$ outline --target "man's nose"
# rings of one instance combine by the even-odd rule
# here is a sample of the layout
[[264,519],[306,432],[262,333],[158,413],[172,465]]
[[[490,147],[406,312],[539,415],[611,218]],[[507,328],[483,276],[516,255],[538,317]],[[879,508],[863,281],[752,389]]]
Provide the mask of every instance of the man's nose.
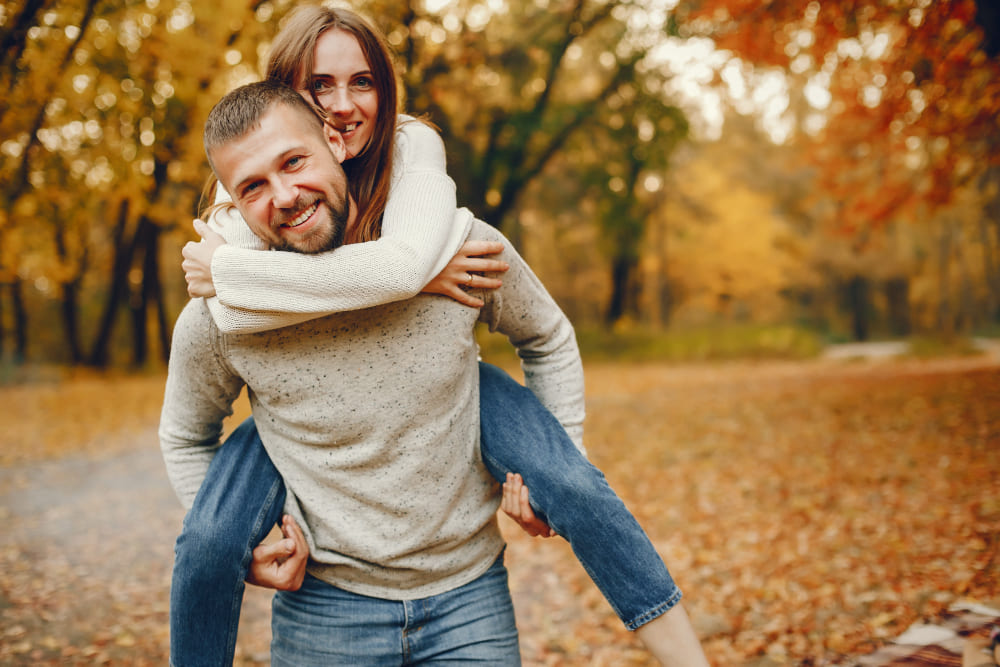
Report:
[[294,204],[298,197],[298,188],[294,183],[284,179],[276,179],[272,187],[272,192],[274,204],[277,208],[289,208]]

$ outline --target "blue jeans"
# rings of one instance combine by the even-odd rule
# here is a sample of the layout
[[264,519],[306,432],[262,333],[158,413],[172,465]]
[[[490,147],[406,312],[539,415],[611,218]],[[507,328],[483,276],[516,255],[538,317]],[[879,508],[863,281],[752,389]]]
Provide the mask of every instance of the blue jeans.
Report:
[[520,665],[518,637],[505,569],[501,557],[488,571],[472,582],[442,594],[418,600],[397,601],[368,597],[344,591],[308,575],[299,591],[277,593],[273,599],[271,661],[273,667],[325,667],[329,665],[386,666],[451,664],[456,665],[480,664],[494,666]]
[[[502,484],[508,471],[520,473],[528,486],[533,509],[570,543],[579,560],[626,626],[631,631],[668,611],[682,596],[648,537],[608,484],[603,474],[580,454],[560,424],[538,401],[534,394],[496,367],[480,363],[481,454],[488,471]],[[265,452],[252,420],[247,420],[227,439],[214,458],[177,541],[171,593],[171,663],[177,667],[232,664],[245,579],[254,548],[280,519],[286,495],[282,480]]]

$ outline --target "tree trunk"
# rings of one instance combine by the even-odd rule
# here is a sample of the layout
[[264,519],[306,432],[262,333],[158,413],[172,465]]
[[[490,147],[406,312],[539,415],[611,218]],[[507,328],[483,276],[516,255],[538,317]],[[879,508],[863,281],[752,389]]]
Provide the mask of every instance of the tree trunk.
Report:
[[143,288],[133,288],[131,294],[129,305],[132,335],[132,365],[138,368],[144,366],[148,358],[148,342],[146,320],[147,297]]
[[[987,285],[987,311],[992,319],[1000,319],[1000,268],[998,264],[997,251],[1000,246],[1000,221],[994,221],[998,234],[992,234],[990,221],[985,215],[979,219],[979,232],[983,255],[985,278]],[[997,236],[996,240],[992,236]]]
[[884,289],[888,307],[888,316],[890,332],[897,337],[904,337],[910,335],[912,327],[909,299],[909,279],[905,277],[899,277],[888,280],[885,284]]
[[160,355],[163,361],[169,361],[170,328],[163,298],[159,266],[159,242],[161,235],[161,229],[144,215],[140,222],[135,243],[138,252],[142,253],[142,285],[134,286],[130,303],[133,336],[133,365],[141,367],[148,363],[150,356],[149,326],[151,309],[155,307],[156,326]]
[[13,20],[8,16],[8,28],[4,30],[0,39],[0,54],[2,54],[2,65],[8,84],[7,94],[11,91],[17,78],[17,65],[27,45],[27,37],[29,30],[36,22],[36,18],[44,8],[47,3],[43,0],[27,0],[22,8],[20,14]]
[[951,289],[950,270],[952,250],[952,238],[953,232],[950,224],[946,222],[939,241],[938,252],[938,283],[939,301],[937,311],[937,329],[948,337],[954,332],[954,326],[953,311],[951,301]]
[[861,276],[856,276],[847,284],[848,295],[852,318],[852,331],[855,341],[864,341],[868,339],[870,334],[870,288],[868,279]]
[[83,363],[84,357],[80,342],[78,325],[79,319],[78,297],[79,291],[79,280],[74,280],[62,285],[61,304],[61,309],[66,343],[69,350],[71,363],[77,365]]
[[636,291],[634,276],[637,265],[637,258],[627,254],[620,254],[613,259],[611,275],[612,285],[612,294],[604,321],[608,327],[612,326],[624,317],[634,307]]
[[108,290],[108,297],[94,341],[89,363],[98,367],[104,367],[108,365],[110,342],[119,308],[128,293],[128,275],[135,249],[134,237],[127,239],[127,228],[130,204],[128,200],[123,200],[120,205],[113,241],[115,250]]
[[[959,306],[956,321],[956,331],[966,332],[976,325],[979,319],[973,292],[973,282],[968,269],[967,263],[960,256],[957,264],[959,291]],[[964,241],[960,239],[960,247]]]
[[158,283],[156,277],[158,261],[156,256],[158,247],[159,229],[148,216],[143,215],[140,219],[133,242],[134,252],[142,254],[142,280],[137,286],[130,281],[131,295],[130,304],[133,344],[133,366],[143,367],[149,361],[149,335],[148,318],[151,301],[156,298],[157,284],[150,285],[150,282]]
[[166,364],[169,360],[171,337],[171,324],[168,318],[165,301],[163,297],[163,286],[160,275],[159,258],[159,243],[161,236],[161,228],[157,227],[157,233],[153,236],[153,241],[147,252],[144,273],[144,287],[149,299],[156,305],[156,319],[159,342],[160,359]]
[[23,294],[23,282],[15,276],[10,286],[11,297],[14,320],[14,363],[22,363],[27,360],[28,353],[27,348],[28,338],[27,334],[28,324],[28,317]]
[[[85,262],[81,261],[81,265],[78,269],[74,278],[61,284],[60,303],[65,341],[70,354],[70,359],[73,365],[83,363],[83,353],[79,335],[79,309],[78,305],[80,284]],[[55,228],[54,240],[59,259],[65,265],[70,262],[69,252],[66,244],[65,231],[60,223]]]

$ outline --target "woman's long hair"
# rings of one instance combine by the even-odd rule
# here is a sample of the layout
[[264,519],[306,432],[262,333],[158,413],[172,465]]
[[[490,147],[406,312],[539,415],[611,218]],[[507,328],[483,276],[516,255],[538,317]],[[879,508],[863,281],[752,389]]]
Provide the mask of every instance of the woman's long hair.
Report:
[[267,66],[267,78],[278,80],[298,90],[308,90],[319,107],[312,83],[315,46],[320,36],[330,29],[338,29],[355,36],[372,74],[378,103],[374,129],[368,144],[361,153],[344,162],[350,191],[358,207],[358,219],[350,240],[356,242],[378,239],[381,232],[381,222],[390,189],[393,152],[393,143],[398,111],[398,99],[396,73],[389,50],[381,33],[362,17],[349,10],[307,4],[294,10],[273,42]]

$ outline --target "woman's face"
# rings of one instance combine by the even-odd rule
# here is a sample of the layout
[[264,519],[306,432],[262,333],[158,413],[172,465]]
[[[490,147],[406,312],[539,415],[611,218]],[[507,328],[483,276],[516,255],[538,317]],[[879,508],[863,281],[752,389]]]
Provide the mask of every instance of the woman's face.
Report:
[[[314,55],[314,67],[311,84],[317,100],[324,109],[347,127],[342,133],[349,157],[356,157],[364,151],[372,137],[378,105],[377,94],[368,63],[355,37],[349,33],[332,27],[317,39]],[[308,91],[300,91],[309,100]]]

